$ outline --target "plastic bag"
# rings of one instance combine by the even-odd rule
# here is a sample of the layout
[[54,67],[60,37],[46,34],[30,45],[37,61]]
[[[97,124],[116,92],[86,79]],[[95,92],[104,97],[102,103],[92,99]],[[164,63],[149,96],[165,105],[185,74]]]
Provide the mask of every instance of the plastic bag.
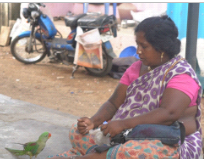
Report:
[[100,128],[96,128],[98,129],[90,130],[89,132],[91,136],[92,136],[94,140],[97,145],[101,146],[105,144],[109,146],[110,146],[110,138],[106,136],[104,136],[102,130],[101,132]]
[[87,32],[83,33],[81,28],[79,26],[77,29],[77,34],[75,39],[77,42],[75,53],[74,64],[76,64],[82,66],[91,68],[95,68],[102,69],[103,67],[102,47],[102,43],[100,38],[100,34],[98,30],[99,29],[94,29]]

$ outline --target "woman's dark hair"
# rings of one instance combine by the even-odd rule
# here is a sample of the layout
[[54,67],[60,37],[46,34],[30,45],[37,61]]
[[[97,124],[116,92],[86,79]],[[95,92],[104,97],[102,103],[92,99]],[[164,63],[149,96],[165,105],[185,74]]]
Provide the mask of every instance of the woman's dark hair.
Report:
[[146,19],[139,23],[137,27],[135,29],[135,33],[141,31],[145,33],[145,35],[144,35],[146,39],[156,50],[160,52],[164,52],[171,58],[172,58],[180,52],[180,47],[181,43],[179,39],[177,38],[178,36],[178,30],[175,24],[171,19],[171,18],[166,15],[159,17],[151,17]]

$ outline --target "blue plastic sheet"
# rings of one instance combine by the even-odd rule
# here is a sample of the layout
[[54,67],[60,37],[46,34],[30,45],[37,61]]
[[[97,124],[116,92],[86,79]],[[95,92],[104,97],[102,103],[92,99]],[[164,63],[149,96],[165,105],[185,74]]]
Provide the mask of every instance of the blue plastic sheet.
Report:
[[[179,39],[185,38],[186,36],[187,27],[188,9],[188,3],[168,3],[167,6],[167,14],[175,23],[178,28],[179,32]],[[204,38],[204,7],[204,3],[200,3],[199,15],[198,28],[198,38]]]

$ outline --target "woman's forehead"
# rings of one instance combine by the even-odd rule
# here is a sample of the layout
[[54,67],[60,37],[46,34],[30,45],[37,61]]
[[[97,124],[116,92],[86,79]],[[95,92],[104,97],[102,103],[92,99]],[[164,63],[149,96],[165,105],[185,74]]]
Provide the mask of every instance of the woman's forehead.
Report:
[[139,42],[148,43],[145,37],[145,33],[141,31],[140,32],[136,32],[136,42]]

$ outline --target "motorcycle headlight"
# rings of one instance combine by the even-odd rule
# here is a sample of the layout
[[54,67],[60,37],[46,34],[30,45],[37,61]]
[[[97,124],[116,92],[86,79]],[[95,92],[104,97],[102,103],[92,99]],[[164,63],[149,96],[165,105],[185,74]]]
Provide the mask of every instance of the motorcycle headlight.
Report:
[[31,17],[34,19],[38,17],[39,17],[40,14],[38,13],[40,12],[34,11],[31,12]]

